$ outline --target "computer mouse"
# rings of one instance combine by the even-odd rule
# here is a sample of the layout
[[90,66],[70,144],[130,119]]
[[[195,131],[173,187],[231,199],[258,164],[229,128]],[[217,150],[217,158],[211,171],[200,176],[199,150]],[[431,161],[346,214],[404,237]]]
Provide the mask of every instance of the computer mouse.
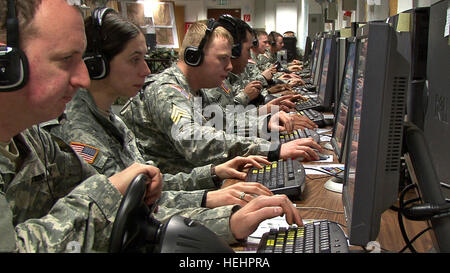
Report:
[[317,153],[319,157],[320,160],[325,160],[329,158],[329,155],[324,154],[320,153]]
[[328,150],[334,151],[332,150],[334,150],[331,144],[332,143],[327,142],[329,143],[324,144],[323,147],[324,148]]
[[324,185],[324,188],[330,191],[336,192],[338,193],[342,193],[343,186],[342,182],[334,178],[331,178],[333,179],[329,179]]

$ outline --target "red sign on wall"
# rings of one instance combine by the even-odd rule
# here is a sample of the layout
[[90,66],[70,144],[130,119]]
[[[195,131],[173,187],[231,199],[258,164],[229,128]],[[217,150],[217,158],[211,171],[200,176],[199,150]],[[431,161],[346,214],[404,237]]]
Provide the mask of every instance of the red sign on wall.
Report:
[[185,22],[184,33],[186,33],[188,29],[193,23],[194,22]]
[[251,15],[249,14],[245,14],[243,15],[243,19],[246,23],[247,22],[251,21]]

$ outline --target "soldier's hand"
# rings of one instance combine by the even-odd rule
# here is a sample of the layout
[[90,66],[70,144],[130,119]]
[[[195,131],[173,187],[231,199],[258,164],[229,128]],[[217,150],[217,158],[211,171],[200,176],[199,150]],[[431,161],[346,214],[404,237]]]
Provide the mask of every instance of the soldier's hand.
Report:
[[271,116],[271,117],[269,121],[268,128],[271,131],[277,131],[281,132],[283,131],[292,132],[294,127],[294,121],[292,117],[284,111],[280,111]]
[[261,73],[264,77],[267,80],[271,80],[273,76],[273,74],[275,74],[277,72],[276,67],[277,66],[273,65],[272,66],[268,68]]
[[319,151],[323,148],[318,144],[311,138],[303,138],[287,142],[281,145],[280,154],[280,158],[285,159],[302,157],[304,161],[311,161],[320,159],[318,155],[314,149]]
[[262,86],[261,82],[257,81],[253,81],[248,84],[247,85],[244,89],[245,94],[249,97],[250,100],[257,98],[261,91],[262,87]]
[[153,166],[137,163],[135,163],[130,166],[122,171],[110,177],[109,180],[119,191],[123,196],[131,182],[138,174],[145,173],[149,177],[147,189],[146,194],[144,200],[147,205],[153,204],[160,197],[162,189],[162,175],[159,169]]
[[305,82],[301,79],[294,78],[290,79],[288,84],[289,84],[290,87],[300,86],[301,85],[305,85]]
[[278,93],[284,91],[288,91],[292,90],[290,86],[287,84],[278,84],[269,88],[268,91],[271,95],[272,94]]
[[295,59],[289,64],[296,65],[301,65],[302,64],[299,60]]
[[305,116],[303,116],[297,113],[293,113],[295,114],[291,114],[294,120],[294,129],[302,129],[306,128],[311,129],[318,128],[318,125],[316,124],[307,117]]
[[287,196],[283,195],[276,195],[272,196],[260,196],[252,200],[245,206],[233,213],[230,219],[230,226],[232,233],[236,239],[244,239],[256,230],[259,224],[264,220],[285,214],[286,216],[286,221],[290,224],[296,224],[299,226],[303,225],[302,219],[299,213]]
[[298,65],[292,65],[288,67],[289,71],[297,72],[302,70],[302,66]]
[[238,156],[220,165],[216,166],[215,171],[217,176],[222,180],[226,179],[233,178],[241,180],[245,180],[247,174],[241,170],[254,166],[260,168],[264,167],[261,165],[266,165],[271,163],[265,157],[261,156],[250,156],[246,157]]
[[215,208],[221,206],[232,205],[236,205],[245,206],[249,202],[255,198],[255,196],[269,196],[274,195],[268,188],[261,184],[256,182],[240,182],[235,184],[228,186],[219,190],[211,191],[207,193],[206,204],[206,208]]

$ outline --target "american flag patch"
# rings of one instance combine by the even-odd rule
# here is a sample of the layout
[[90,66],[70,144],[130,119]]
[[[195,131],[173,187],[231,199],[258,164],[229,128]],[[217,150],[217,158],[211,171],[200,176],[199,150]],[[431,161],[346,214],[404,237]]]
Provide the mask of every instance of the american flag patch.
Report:
[[225,82],[222,82],[221,87],[228,95],[230,91],[230,89],[226,84]]
[[181,93],[188,99],[190,99],[190,93],[189,93],[185,90],[179,86],[178,86],[174,84],[171,84],[169,85],[170,87],[175,89]]
[[70,145],[74,151],[80,155],[87,163],[92,164],[94,161],[99,151],[100,150],[96,148],[85,144],[73,142],[71,142]]

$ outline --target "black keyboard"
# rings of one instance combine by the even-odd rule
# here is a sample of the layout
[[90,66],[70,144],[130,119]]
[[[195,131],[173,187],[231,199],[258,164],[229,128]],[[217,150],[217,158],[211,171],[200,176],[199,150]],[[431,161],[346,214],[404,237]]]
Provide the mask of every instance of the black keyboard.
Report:
[[305,116],[315,123],[320,127],[324,127],[326,125],[323,114],[315,110],[311,109],[307,109],[305,110],[299,111],[300,114]]
[[297,111],[301,111],[303,110],[310,109],[314,108],[321,107],[321,103],[319,99],[315,98],[308,98],[308,100],[304,101],[299,101],[297,102],[295,107]]
[[303,78],[308,77],[310,77],[310,70],[306,70],[304,69],[298,72],[295,72],[295,74]]
[[302,79],[306,85],[312,85],[313,83],[313,81],[309,78],[305,79]]
[[260,169],[253,167],[248,170],[246,181],[249,182],[257,182],[262,184],[272,191],[275,194],[284,194],[293,200],[299,200],[302,192],[303,192],[305,184],[305,171],[301,163],[296,160],[289,159],[287,160],[282,160],[274,161],[269,165],[264,166],[264,168]]
[[302,86],[303,88],[309,90],[311,92],[315,92],[316,90],[316,86],[312,84],[306,84]]
[[314,95],[316,95],[316,92],[315,91],[311,91],[302,87],[303,86],[299,86],[297,87],[293,87],[293,91],[303,96]]
[[320,135],[315,131],[310,129],[304,128],[306,129],[297,129],[292,132],[293,133],[281,132],[280,135],[280,143],[285,143],[296,139],[303,138],[307,138],[312,137],[315,142],[319,143],[320,141]]
[[306,224],[302,227],[296,227],[273,229],[263,235],[257,249],[257,253],[346,253],[349,251],[347,241],[344,233],[337,223],[326,220],[321,220]]

